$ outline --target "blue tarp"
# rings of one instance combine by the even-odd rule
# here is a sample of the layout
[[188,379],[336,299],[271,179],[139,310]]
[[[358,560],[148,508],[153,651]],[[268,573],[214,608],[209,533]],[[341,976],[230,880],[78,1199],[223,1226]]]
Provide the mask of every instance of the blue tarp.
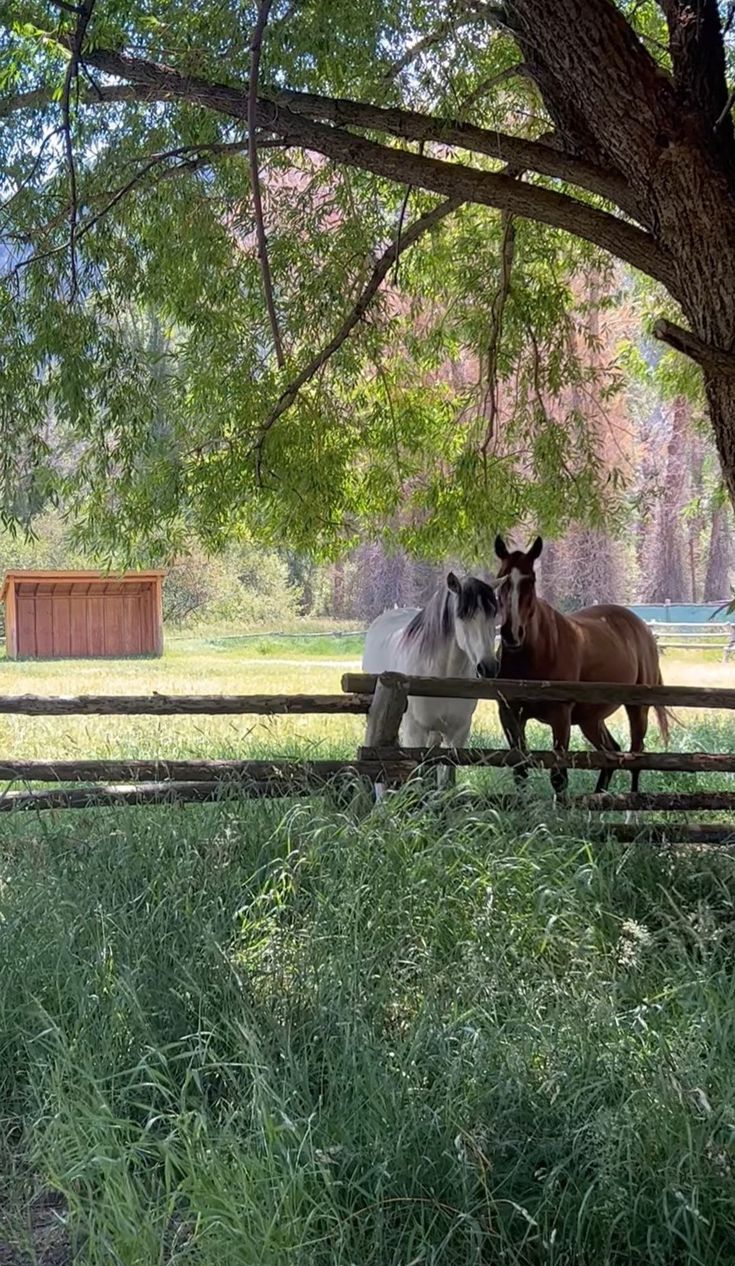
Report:
[[732,623],[735,619],[735,613],[728,613],[727,608],[729,601],[723,599],[723,603],[694,604],[678,603],[638,605],[632,603],[628,608],[645,620],[675,624],[698,623]]

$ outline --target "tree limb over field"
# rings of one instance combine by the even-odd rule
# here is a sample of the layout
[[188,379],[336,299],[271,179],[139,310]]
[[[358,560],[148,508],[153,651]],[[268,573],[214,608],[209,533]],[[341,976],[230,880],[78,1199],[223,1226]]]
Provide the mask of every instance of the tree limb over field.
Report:
[[[382,107],[362,102],[301,92],[265,89],[259,101],[259,107],[281,106],[302,117],[386,134],[402,140],[420,141],[483,155],[518,168],[576,185],[628,211],[632,218],[637,218],[626,181],[620,174],[591,163],[550,144],[406,109]],[[139,101],[144,104],[188,98],[183,76],[170,86],[164,78],[171,68],[146,63],[112,51],[95,49],[84,56],[87,63],[112,75],[131,79],[127,84],[105,85],[81,98],[81,103],[90,107]],[[44,108],[53,101],[53,88],[40,88],[0,98],[0,119],[18,111]],[[187,78],[194,92],[198,81],[213,94],[212,102],[226,86]],[[240,117],[240,111],[233,111],[233,97],[227,103],[217,102],[213,108]]]
[[[651,235],[621,219],[557,191],[520,182],[503,175],[395,149],[350,133],[342,126],[325,126],[314,115],[373,127],[392,112],[300,94],[280,93],[273,99],[258,98],[254,114],[255,122],[294,144],[344,164],[458,200],[477,203],[545,223],[588,240],[666,285],[672,280],[672,265]],[[180,73],[173,68],[108,50],[95,49],[84,55],[87,64],[168,99],[184,101],[248,122],[248,90]],[[559,171],[565,170],[564,158],[551,146],[533,144],[497,146],[494,155],[516,166],[530,166],[535,160]],[[442,125],[433,127],[431,136],[412,122],[409,112],[398,112],[392,130],[412,139],[443,141]],[[447,129],[450,139],[466,133],[460,124]]]

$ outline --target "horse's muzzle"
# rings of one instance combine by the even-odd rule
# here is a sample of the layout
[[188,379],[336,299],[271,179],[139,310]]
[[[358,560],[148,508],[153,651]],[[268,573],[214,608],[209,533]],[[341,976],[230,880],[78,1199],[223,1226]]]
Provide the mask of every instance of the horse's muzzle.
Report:
[[487,660],[480,661],[477,665],[477,676],[482,679],[493,679],[497,677],[500,669],[499,660],[495,659],[491,661]]

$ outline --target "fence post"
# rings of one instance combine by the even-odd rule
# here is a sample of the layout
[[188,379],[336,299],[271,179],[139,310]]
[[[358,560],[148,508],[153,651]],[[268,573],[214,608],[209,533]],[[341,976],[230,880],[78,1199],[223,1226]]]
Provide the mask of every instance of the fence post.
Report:
[[401,721],[407,705],[407,693],[399,675],[385,673],[378,679],[368,715],[365,744],[371,748],[397,747]]

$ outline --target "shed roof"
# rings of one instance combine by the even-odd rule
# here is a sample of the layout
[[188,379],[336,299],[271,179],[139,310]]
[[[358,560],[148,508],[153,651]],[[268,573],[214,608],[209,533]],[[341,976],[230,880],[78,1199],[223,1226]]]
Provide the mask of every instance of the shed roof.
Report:
[[45,569],[14,569],[6,571],[0,597],[0,601],[5,599],[9,585],[14,582],[37,584],[47,584],[62,583],[70,586],[76,583],[105,582],[116,585],[138,584],[163,577],[165,573],[165,569],[151,569],[139,572],[128,572],[123,574],[105,573],[99,570]]

